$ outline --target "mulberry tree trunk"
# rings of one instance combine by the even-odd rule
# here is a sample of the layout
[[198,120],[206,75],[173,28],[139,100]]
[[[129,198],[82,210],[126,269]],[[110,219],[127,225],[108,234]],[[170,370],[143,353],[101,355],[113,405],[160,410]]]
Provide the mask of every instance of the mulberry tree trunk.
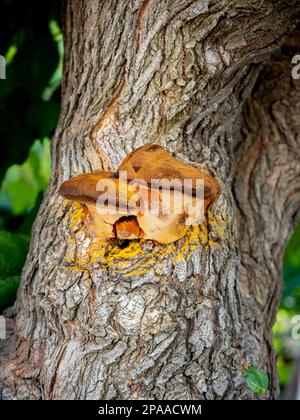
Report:
[[[14,312],[14,329],[7,344],[1,369],[4,398],[35,399],[258,399],[245,384],[244,373],[248,366],[257,366],[269,374],[269,389],[261,398],[272,399],[279,395],[272,341],[272,328],[282,288],[281,263],[284,246],[299,216],[300,192],[299,145],[300,82],[291,77],[291,59],[299,46],[300,36],[295,28],[299,20],[300,6],[298,0],[203,0],[199,1],[183,0],[79,0],[65,2],[63,9],[65,52],[61,115],[52,146],[53,165],[51,182],[33,229],[33,238]],[[171,245],[159,245],[150,241],[133,241],[128,244],[104,244],[87,233],[85,208],[62,199],[57,192],[62,181],[80,173],[98,169],[115,170],[129,152],[146,143],[158,143],[178,158],[207,172],[219,181],[222,193],[200,226],[193,227],[184,238]]]

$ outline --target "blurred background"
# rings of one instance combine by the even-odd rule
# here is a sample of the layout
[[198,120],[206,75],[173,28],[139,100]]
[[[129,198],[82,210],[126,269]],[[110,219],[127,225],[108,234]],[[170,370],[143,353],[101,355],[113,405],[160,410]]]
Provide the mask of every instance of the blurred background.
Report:
[[[48,2],[22,2],[14,0],[1,0],[1,20],[0,55],[4,56],[6,61],[6,79],[0,80],[0,264],[0,313],[14,302],[22,268],[24,264],[29,245],[31,228],[47,185],[51,169],[50,142],[58,120],[60,108],[60,87],[62,70],[63,38],[61,31],[59,0]],[[296,340],[292,337],[293,321],[295,316],[300,314],[300,225],[298,225],[286,249],[283,264],[285,288],[274,329],[274,339],[282,398],[291,399],[300,399],[300,339]]]

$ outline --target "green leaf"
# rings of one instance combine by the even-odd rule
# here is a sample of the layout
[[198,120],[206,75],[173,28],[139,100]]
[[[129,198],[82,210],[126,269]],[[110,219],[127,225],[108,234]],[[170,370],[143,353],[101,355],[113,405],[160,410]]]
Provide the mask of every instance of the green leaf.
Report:
[[247,385],[255,395],[261,395],[263,394],[267,391],[269,383],[268,376],[264,371],[255,367],[252,367],[248,368],[245,375],[246,377],[246,381]]
[[14,57],[17,52],[17,48],[16,44],[12,44],[9,48],[5,56],[7,66],[8,65],[12,63]]
[[38,182],[37,182],[32,168],[28,162],[21,165],[12,165],[7,171],[4,178],[1,189],[1,196],[2,200],[6,200],[7,204],[14,215],[24,214],[34,206],[35,200],[38,193]]
[[24,163],[20,165],[13,165],[7,170],[2,183],[0,191],[0,207],[5,210],[9,210],[13,215],[23,215],[28,213],[35,205],[38,194],[46,190],[51,168],[50,145],[49,139],[45,138],[42,142],[38,140],[35,141],[30,149],[28,157]]

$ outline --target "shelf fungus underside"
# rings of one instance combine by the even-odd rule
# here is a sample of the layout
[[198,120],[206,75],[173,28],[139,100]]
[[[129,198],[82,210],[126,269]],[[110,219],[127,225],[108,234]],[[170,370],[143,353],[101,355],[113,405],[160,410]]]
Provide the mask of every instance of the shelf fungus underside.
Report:
[[123,161],[116,172],[97,171],[76,176],[62,184],[59,191],[64,198],[82,203],[89,209],[88,226],[90,231],[99,238],[105,240],[116,238],[121,240],[142,238],[156,241],[163,244],[172,243],[184,236],[191,225],[200,224],[209,206],[218,198],[220,191],[219,183],[207,174],[192,166],[176,159],[160,146],[148,144],[137,149],[128,155]]

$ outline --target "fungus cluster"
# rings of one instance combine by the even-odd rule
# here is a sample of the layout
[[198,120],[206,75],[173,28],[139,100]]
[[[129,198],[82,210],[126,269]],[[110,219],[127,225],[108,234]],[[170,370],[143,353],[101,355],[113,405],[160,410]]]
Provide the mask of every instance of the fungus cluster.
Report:
[[64,198],[82,203],[89,209],[89,228],[100,239],[108,240],[113,238],[124,239],[137,239],[141,238],[153,240],[163,244],[174,242],[185,235],[190,225],[201,223],[203,216],[207,209],[218,197],[220,190],[218,182],[213,178],[194,167],[176,159],[159,145],[152,145],[148,144],[137,149],[128,155],[123,161],[116,172],[98,171],[79,175],[62,183],[59,192]]

